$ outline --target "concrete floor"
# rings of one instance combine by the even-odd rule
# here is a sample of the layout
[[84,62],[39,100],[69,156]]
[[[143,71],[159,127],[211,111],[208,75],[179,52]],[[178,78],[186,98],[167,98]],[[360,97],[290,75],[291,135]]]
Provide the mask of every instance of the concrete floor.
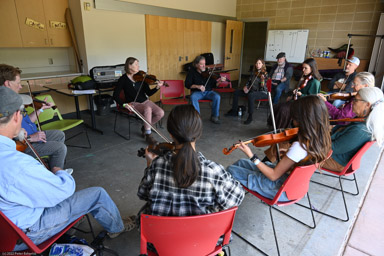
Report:
[[[68,152],[66,166],[74,169],[73,175],[77,184],[77,190],[93,186],[100,186],[106,189],[120,210],[122,216],[129,216],[137,213],[144,202],[140,201],[136,195],[138,186],[146,164],[144,159],[136,156],[138,149],[147,146],[140,134],[141,123],[135,120],[131,125],[131,141],[124,140],[113,132],[114,113],[103,116],[96,116],[97,127],[104,131],[104,135],[88,130],[92,146],[91,150],[69,147]],[[298,223],[275,211],[273,212],[280,249],[282,255],[338,255],[343,253],[348,232],[353,226],[353,221],[359,210],[377,162],[380,151],[376,144],[363,156],[362,164],[357,176],[360,192],[358,196],[345,195],[351,220],[347,222],[338,221],[319,214],[315,214],[317,225],[316,229],[312,230]],[[203,136],[197,143],[197,149],[203,153],[206,157],[226,167],[245,155],[239,151],[235,151],[227,157],[222,153],[222,149],[231,145],[236,141],[254,137],[269,130],[266,124],[268,111],[266,107],[255,110],[253,122],[249,125],[242,124],[246,116],[240,121],[237,117],[227,118],[223,116],[230,108],[228,97],[223,97],[221,103],[221,125],[215,125],[209,121],[210,113],[209,103],[201,103],[201,112],[204,125]],[[234,230],[246,237],[267,253],[271,255],[277,255],[269,216],[268,207],[252,196],[248,194],[239,208],[236,215]],[[345,213],[340,193],[312,183],[309,190],[313,207],[344,217]],[[123,234],[114,239],[106,239],[105,244],[123,256],[138,255],[140,244],[140,233],[136,230]],[[230,246],[232,255],[252,256],[261,254],[234,235]],[[294,205],[279,208],[306,222],[311,222],[310,211]],[[316,174],[311,179],[336,185],[339,181]],[[128,121],[121,116],[119,120],[123,130],[128,128]],[[80,136],[70,143],[85,143],[85,137]],[[345,190],[353,189],[351,182],[344,182]],[[88,124],[90,115],[83,112],[82,116]],[[252,147],[261,156],[264,149]],[[169,137],[165,128],[159,128],[160,132]],[[95,223],[96,230],[101,232],[101,226]],[[165,107],[166,117],[171,108]],[[301,203],[307,204],[305,197]],[[154,136],[161,141],[159,136]]]

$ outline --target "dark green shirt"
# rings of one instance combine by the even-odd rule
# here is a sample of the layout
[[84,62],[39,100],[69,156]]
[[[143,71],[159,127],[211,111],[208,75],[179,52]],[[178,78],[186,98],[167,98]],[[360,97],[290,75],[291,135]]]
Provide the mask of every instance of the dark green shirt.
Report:
[[331,137],[332,143],[332,149],[333,151],[332,158],[342,166],[346,166],[350,160],[365,143],[371,140],[371,134],[367,130],[365,123],[357,122],[353,122],[347,125],[345,129],[338,131],[335,130],[343,126],[337,126],[331,131],[336,131],[332,133]]
[[320,92],[321,84],[320,86],[320,81],[314,78],[308,81],[306,86],[302,89],[301,88],[302,97],[305,96],[312,95],[316,95]]

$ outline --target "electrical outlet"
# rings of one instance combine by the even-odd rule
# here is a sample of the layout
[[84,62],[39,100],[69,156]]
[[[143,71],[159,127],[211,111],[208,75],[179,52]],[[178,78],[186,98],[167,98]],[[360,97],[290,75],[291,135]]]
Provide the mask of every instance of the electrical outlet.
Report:
[[91,4],[88,2],[84,2],[84,10],[86,11],[90,11],[91,9]]
[[53,58],[48,58],[48,63],[51,65],[53,65]]

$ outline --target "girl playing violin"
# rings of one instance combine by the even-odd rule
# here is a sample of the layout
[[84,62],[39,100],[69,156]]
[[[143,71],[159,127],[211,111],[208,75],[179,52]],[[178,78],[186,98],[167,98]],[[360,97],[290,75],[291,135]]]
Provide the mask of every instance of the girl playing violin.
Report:
[[[318,94],[318,96],[322,98],[324,100],[327,107],[330,118],[331,119],[340,119],[351,118],[355,117],[355,114],[352,109],[353,97],[346,101],[346,103],[337,108],[333,105],[327,101],[326,97],[322,94]],[[361,73],[357,73],[353,81],[352,86],[355,95],[360,89],[367,87],[374,87],[375,85],[375,79],[373,75],[371,73],[367,72],[359,72]],[[348,123],[342,122],[340,122],[336,124],[338,124],[343,125]]]
[[146,169],[138,190],[138,197],[146,202],[140,213],[164,216],[185,216],[205,214],[231,208],[240,204],[244,197],[244,191],[240,183],[233,178],[222,166],[212,161],[205,158],[202,153],[196,150],[196,143],[202,134],[202,121],[199,114],[192,105],[180,105],[173,108],[168,117],[167,124],[167,129],[173,139],[176,150],[173,152],[169,152],[161,156],[157,156],[150,152],[146,151],[147,165]]
[[383,93],[378,87],[367,87],[359,90],[353,100],[352,107],[353,113],[358,117],[362,117],[366,118],[366,122],[353,122],[346,126],[337,126],[333,128],[331,137],[332,143],[332,148],[333,152],[331,157],[325,161],[323,167],[330,170],[341,172],[345,166],[361,147],[367,142],[375,139],[380,147],[384,141],[384,119],[383,115],[384,111],[384,102]]
[[[134,74],[139,73],[139,61],[133,57],[126,58],[125,67],[126,74],[120,77],[113,95],[115,101],[122,107],[124,103],[128,103],[136,109],[139,113],[143,115],[148,122],[153,125],[157,123],[164,115],[164,111],[158,106],[147,98],[156,93],[160,87],[164,82],[160,80],[157,84],[155,88],[151,89],[147,83],[143,80],[140,82],[135,81]],[[145,139],[148,144],[155,144],[158,142],[151,136],[151,127],[147,124],[145,122],[141,129],[142,135]]]
[[244,87],[235,91],[233,97],[233,104],[231,109],[224,116],[237,116],[238,112],[238,101],[239,97],[248,97],[248,117],[244,124],[249,124],[253,121],[252,117],[254,108],[254,104],[255,100],[264,99],[268,99],[267,93],[268,91],[266,86],[266,82],[268,78],[268,74],[266,71],[265,63],[263,59],[260,58],[256,60],[254,67],[254,71],[253,73]]
[[[303,164],[307,162],[316,163],[320,163],[325,160],[331,148],[331,141],[328,128],[329,120],[324,102],[316,96],[312,96],[303,97],[293,102],[291,108],[291,114],[294,125],[299,128],[297,139],[290,147],[285,155],[280,162],[275,165],[268,162],[264,163],[260,161],[257,155],[252,153],[251,149],[243,143],[239,147],[250,159],[241,159],[226,169],[246,187],[257,192],[265,197],[272,199],[280,188],[289,175],[289,171],[297,165]],[[289,201],[284,192],[279,201]]]

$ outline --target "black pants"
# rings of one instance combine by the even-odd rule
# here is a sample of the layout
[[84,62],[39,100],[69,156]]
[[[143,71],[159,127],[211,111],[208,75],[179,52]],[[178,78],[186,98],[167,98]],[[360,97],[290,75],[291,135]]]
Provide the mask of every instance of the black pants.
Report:
[[268,98],[267,93],[259,91],[251,91],[246,94],[243,90],[244,89],[239,89],[235,91],[233,97],[233,101],[232,110],[237,111],[238,109],[238,105],[239,97],[247,97],[248,99],[248,112],[249,114],[253,114],[255,100],[266,99]]

